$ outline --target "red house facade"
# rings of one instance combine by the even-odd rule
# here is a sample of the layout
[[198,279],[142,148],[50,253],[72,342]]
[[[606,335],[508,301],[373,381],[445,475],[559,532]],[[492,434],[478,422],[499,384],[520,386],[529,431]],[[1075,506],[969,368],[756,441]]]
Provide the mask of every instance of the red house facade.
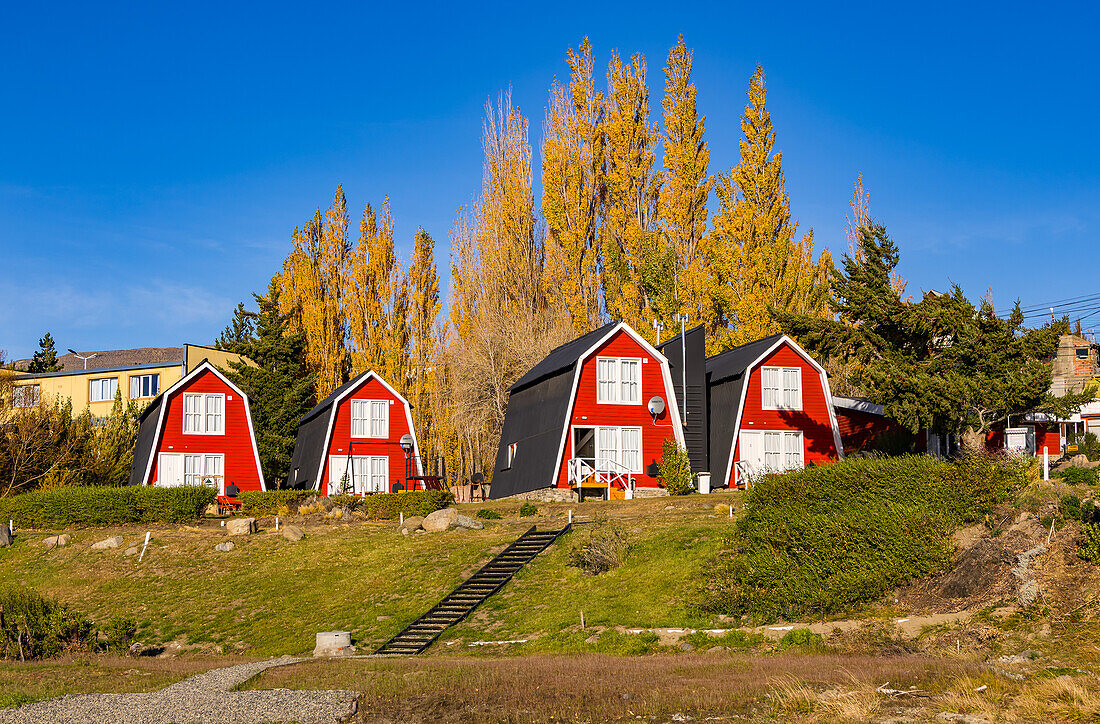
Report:
[[130,479],[130,485],[157,485],[167,487],[204,484],[217,488],[219,495],[224,495],[226,487],[233,484],[240,491],[266,491],[247,396],[208,361],[203,361],[194,370],[153,400],[141,415]]
[[316,489],[324,495],[343,493],[365,494],[424,488],[423,472],[414,430],[410,405],[395,389],[373,371],[368,371],[354,378],[336,390],[301,419],[287,483],[288,487]]
[[625,323],[612,323],[556,349],[512,386],[489,497],[506,497],[546,488],[575,491],[578,497],[630,497],[660,487],[652,465],[661,459],[663,442],[671,437],[684,446],[684,435],[668,359]]
[[844,451],[826,371],[787,335],[773,335],[709,358],[706,365],[710,412],[710,462],[715,485],[739,486],[752,474],[801,468],[808,464],[818,464],[843,458]]

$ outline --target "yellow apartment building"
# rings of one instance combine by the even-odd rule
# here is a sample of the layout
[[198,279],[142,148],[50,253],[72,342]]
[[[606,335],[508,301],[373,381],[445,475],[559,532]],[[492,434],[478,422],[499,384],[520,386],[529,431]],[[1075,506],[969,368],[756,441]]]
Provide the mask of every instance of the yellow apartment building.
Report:
[[[218,366],[229,370],[229,362],[243,360],[241,356],[211,347],[186,344],[181,347],[135,349],[72,353],[58,356],[58,361],[63,367],[61,371],[33,374],[18,371],[13,374],[12,404],[15,409],[36,407],[45,402],[68,399],[72,402],[73,416],[79,415],[87,408],[95,418],[110,416],[116,392],[120,392],[124,406],[131,400],[147,403],[191,371],[205,359]],[[17,369],[30,361],[16,361]]]

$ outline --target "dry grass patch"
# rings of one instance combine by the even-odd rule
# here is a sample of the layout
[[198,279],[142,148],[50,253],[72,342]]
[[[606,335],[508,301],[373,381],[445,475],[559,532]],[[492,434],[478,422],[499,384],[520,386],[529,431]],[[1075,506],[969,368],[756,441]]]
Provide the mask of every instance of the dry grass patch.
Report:
[[1013,710],[1024,718],[1040,721],[1100,721],[1100,677],[1094,676],[1073,677],[1069,676],[1060,676],[1056,678],[1038,681],[1031,684],[1013,701]]

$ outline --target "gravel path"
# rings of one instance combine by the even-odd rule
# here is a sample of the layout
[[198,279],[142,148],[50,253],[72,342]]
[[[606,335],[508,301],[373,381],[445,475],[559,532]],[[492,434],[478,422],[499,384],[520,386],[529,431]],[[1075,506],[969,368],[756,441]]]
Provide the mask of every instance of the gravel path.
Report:
[[189,678],[152,693],[70,695],[46,701],[28,704],[16,709],[0,710],[0,724],[35,724],[48,722],[54,724],[262,724],[291,721],[307,724],[338,724],[355,713],[357,693],[348,691],[299,691],[280,689],[235,692],[230,690],[266,669],[299,662],[302,658],[283,658],[239,665],[210,671]]

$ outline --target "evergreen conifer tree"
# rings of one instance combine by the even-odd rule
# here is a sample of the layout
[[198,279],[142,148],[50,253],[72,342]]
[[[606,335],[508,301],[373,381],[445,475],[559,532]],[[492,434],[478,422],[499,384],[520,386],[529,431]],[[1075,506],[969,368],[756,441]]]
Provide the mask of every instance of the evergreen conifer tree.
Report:
[[27,371],[33,373],[41,373],[59,371],[63,368],[58,360],[56,352],[55,343],[50,333],[46,332],[44,336],[39,342],[39,349],[34,353],[30,364]]

